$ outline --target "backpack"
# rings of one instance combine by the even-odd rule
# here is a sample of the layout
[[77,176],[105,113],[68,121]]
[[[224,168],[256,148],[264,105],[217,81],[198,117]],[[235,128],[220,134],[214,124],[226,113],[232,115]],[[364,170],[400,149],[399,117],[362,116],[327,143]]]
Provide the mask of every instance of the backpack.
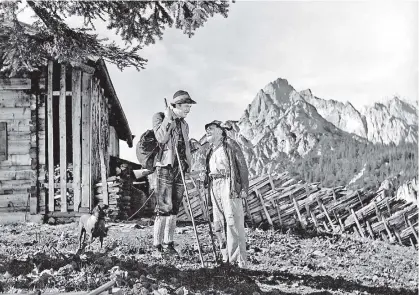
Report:
[[154,161],[156,156],[160,150],[160,146],[156,138],[153,130],[148,130],[142,134],[137,144],[136,149],[136,153],[138,161],[142,168],[150,170],[154,170]]

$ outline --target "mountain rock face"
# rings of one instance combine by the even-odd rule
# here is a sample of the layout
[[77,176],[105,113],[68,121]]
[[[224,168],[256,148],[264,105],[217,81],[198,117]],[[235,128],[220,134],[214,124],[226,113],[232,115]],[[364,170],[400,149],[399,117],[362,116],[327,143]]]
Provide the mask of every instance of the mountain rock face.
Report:
[[240,133],[245,137],[251,140],[252,144],[256,144],[264,135],[264,134],[277,125],[279,119],[292,104],[298,101],[304,101],[298,93],[285,79],[277,79],[277,80],[269,84],[263,89],[258,92],[255,98],[245,111],[238,123],[240,129]]
[[368,129],[367,135],[367,139],[375,143],[379,143],[388,144],[393,143],[398,144],[403,141],[417,143],[418,129],[418,121],[417,110],[415,106],[402,101],[399,98],[395,97],[383,105],[383,103],[376,103],[372,106],[364,107],[361,111],[366,120]]
[[[332,100],[325,100],[314,96],[310,90],[297,91],[284,79],[279,78],[267,85],[257,93],[253,101],[248,106],[239,120],[226,122],[233,129],[227,133],[241,145],[250,170],[250,175],[254,176],[280,167],[285,162],[291,162],[313,150],[321,139],[329,138],[336,141],[346,138],[351,138],[363,142],[370,141],[376,143],[393,143],[398,144],[403,141],[417,143],[418,121],[417,108],[413,105],[403,101],[396,97],[384,105],[377,103],[360,111],[348,102],[344,103]],[[194,165],[193,170],[201,170],[205,165],[205,153],[209,147],[206,143],[198,153],[194,154]],[[201,145],[206,141],[204,137],[200,141]]]
[[307,102],[313,105],[321,116],[339,128],[349,133],[353,133],[374,143],[390,144],[391,143],[399,144],[403,141],[416,143],[418,134],[418,123],[417,108],[413,105],[403,101],[396,97],[384,104],[380,103],[376,103],[372,106],[365,107],[359,111],[354,106],[348,102],[344,103],[333,100],[326,100],[313,96],[310,90],[304,90],[299,93]]
[[367,138],[368,130],[367,123],[365,118],[353,105],[348,102],[344,103],[333,100],[327,100],[321,99],[312,95],[311,90],[308,89],[300,92],[300,94],[306,101],[314,106],[317,110],[320,115],[327,120],[332,123],[337,127],[347,132],[356,134],[361,137]]

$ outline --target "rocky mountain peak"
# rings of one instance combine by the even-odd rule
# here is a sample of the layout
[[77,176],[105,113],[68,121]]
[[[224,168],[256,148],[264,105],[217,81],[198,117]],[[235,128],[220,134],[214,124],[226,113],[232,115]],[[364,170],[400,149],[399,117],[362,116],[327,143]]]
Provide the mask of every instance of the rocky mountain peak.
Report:
[[403,141],[417,143],[417,137],[418,122],[417,107],[402,100],[398,97],[394,97],[390,100],[382,103],[375,103],[371,106],[366,106],[361,110],[366,120],[368,127],[367,139],[371,141],[385,144],[394,143],[398,144]]
[[266,85],[263,89],[264,93],[270,97],[275,105],[279,107],[280,109],[284,110],[290,106],[294,102],[302,99],[299,93],[290,85],[286,79],[278,78],[278,79]]
[[343,102],[335,100],[326,100],[315,96],[309,88],[298,93],[286,79],[279,78],[273,81],[258,91],[255,97],[245,110],[239,121],[226,121],[233,128],[227,134],[237,141],[242,147],[252,175],[264,173],[266,169],[280,167],[284,161],[292,161],[304,156],[315,148],[321,140],[332,142],[340,142],[344,140],[362,142],[371,141],[375,143],[399,143],[404,141],[417,143],[418,128],[416,107],[396,97],[385,103],[377,103],[360,111],[349,102]]
[[394,96],[387,104],[387,107],[390,114],[395,117],[403,120],[409,125],[417,125],[418,121],[417,108],[413,105],[403,101],[398,96]]

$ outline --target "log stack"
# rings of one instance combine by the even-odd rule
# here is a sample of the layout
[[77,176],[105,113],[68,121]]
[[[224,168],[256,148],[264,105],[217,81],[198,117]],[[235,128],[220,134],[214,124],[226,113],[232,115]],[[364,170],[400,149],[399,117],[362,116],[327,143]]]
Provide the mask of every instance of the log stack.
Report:
[[[126,220],[130,215],[132,211],[131,207],[132,185],[132,181],[131,172],[123,163],[118,170],[117,168],[117,176],[112,176],[107,178],[107,189],[109,204],[109,215],[112,220]],[[94,193],[95,191],[95,204],[103,205],[103,197],[104,191],[102,182],[95,183]]]

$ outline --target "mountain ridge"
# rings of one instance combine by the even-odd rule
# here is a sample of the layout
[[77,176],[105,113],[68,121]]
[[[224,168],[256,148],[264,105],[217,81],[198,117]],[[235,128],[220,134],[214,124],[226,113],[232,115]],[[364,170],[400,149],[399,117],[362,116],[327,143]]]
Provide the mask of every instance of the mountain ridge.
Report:
[[[305,157],[317,157],[321,158],[334,153],[338,150],[345,155],[350,153],[342,151],[339,145],[346,143],[348,149],[366,151],[364,147],[370,144],[388,145],[390,144],[403,145],[411,143],[417,145],[418,122],[417,108],[397,97],[385,102],[377,102],[360,110],[356,108],[349,102],[342,102],[335,100],[326,100],[315,96],[309,88],[298,92],[286,79],[278,78],[259,90],[251,103],[247,106],[239,120],[230,120],[225,123],[233,128],[227,134],[240,144],[244,152],[251,176],[266,173],[273,169],[283,170],[286,166],[292,170],[292,165],[304,165]],[[195,156],[195,171],[204,168],[204,152],[209,146],[204,144],[200,156]],[[352,167],[352,177],[359,173],[362,167]],[[200,140],[201,144],[205,142],[205,135]],[[357,155],[351,151],[350,155]]]

